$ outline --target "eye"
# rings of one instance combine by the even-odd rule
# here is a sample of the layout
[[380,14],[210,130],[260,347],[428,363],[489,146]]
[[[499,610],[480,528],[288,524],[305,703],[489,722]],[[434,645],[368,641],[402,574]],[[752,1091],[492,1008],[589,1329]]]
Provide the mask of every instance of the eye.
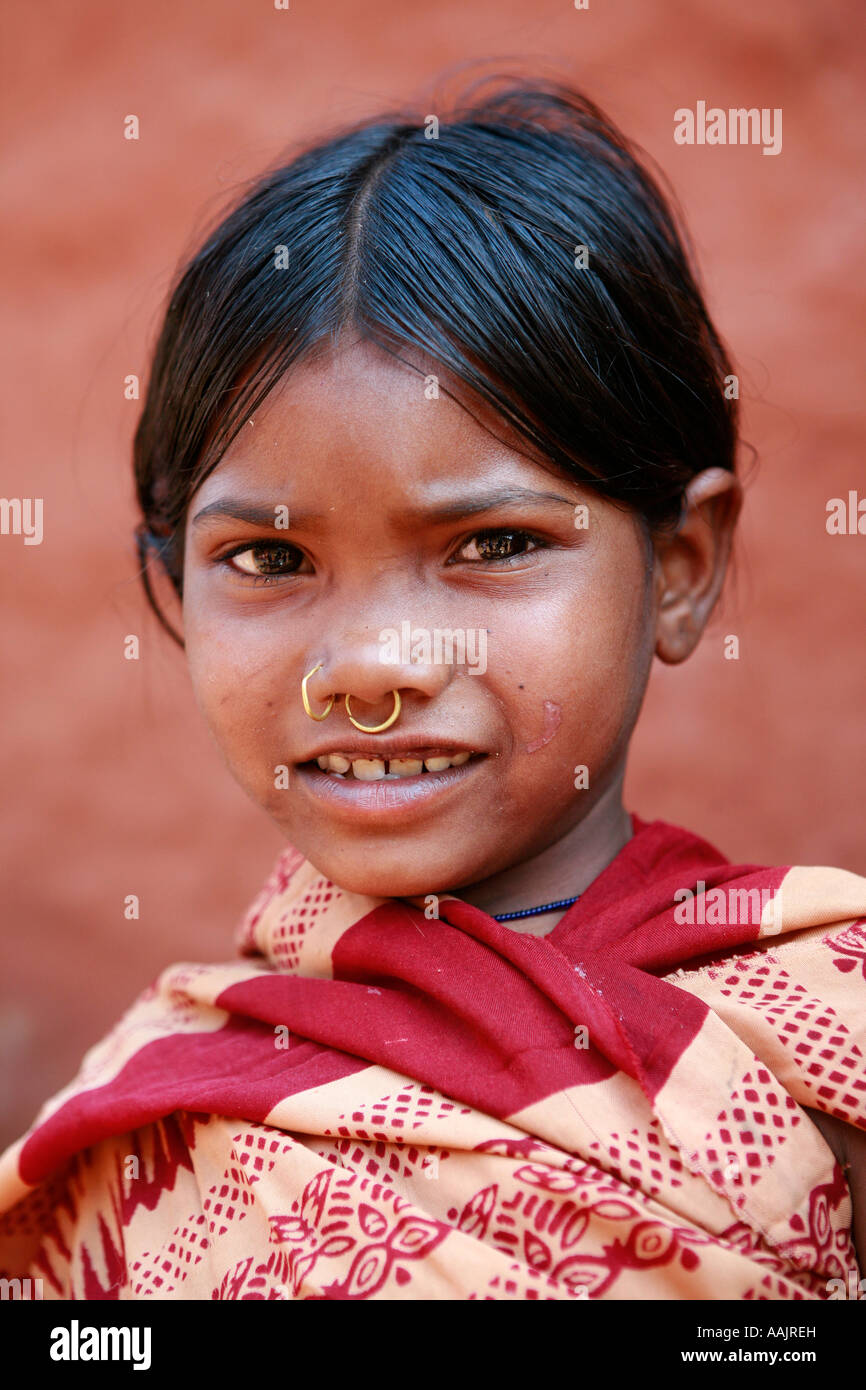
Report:
[[304,558],[300,550],[293,546],[278,542],[241,547],[223,558],[230,568],[246,576],[267,580],[296,573]]
[[522,558],[526,554],[544,547],[544,541],[528,532],[519,530],[493,529],[475,533],[457,552],[455,558],[466,560],[472,563],[485,563],[506,562]]

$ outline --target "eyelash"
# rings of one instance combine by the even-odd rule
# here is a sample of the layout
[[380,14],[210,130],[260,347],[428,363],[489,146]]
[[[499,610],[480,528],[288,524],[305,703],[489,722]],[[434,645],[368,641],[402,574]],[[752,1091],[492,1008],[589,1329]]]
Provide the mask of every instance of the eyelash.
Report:
[[[456,556],[473,541],[503,537],[520,538],[531,543],[531,549],[521,551],[514,555],[495,557],[489,560],[477,559],[465,563],[477,566],[498,564],[506,566],[521,559],[537,550],[547,548],[549,544],[541,537],[529,531],[517,528],[500,527],[481,530],[473,533],[462,542],[455,553]],[[302,555],[299,548],[283,542],[266,541],[253,545],[247,544],[239,546],[220,558],[219,563],[225,564],[237,575],[256,586],[272,584],[299,572],[294,570],[268,575],[257,575],[240,569],[231,562],[239,556],[256,551],[269,552],[284,551]],[[449,564],[455,562],[453,556]]]
[[282,573],[257,575],[240,569],[231,562],[239,556],[255,552],[266,552],[272,554],[278,551],[292,552],[302,558],[302,552],[296,547],[284,542],[275,542],[266,541],[253,545],[247,544],[238,546],[220,558],[219,563],[227,566],[232,572],[243,580],[255,586],[270,585],[293,574],[298,571],[286,571]]
[[[484,538],[517,537],[532,542],[532,550],[525,550],[514,555],[498,557],[498,562],[506,564],[522,559],[527,554],[539,549],[546,548],[548,544],[543,538],[529,531],[518,528],[500,527],[502,528],[490,528],[473,533],[461,543],[456,554],[464,549],[472,542]],[[495,560],[491,561],[475,560],[467,563],[476,564],[495,563]]]

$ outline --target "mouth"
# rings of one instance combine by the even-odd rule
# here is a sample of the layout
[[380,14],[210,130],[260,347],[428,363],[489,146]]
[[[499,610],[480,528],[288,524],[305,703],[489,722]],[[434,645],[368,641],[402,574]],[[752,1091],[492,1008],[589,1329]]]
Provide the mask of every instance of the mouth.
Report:
[[440,746],[390,748],[330,750],[295,765],[299,781],[318,804],[324,803],[329,810],[346,818],[404,819],[413,809],[422,810],[452,793],[476,776],[489,755],[467,748]]
[[445,750],[417,749],[388,754],[348,752],[333,752],[320,755],[302,766],[310,766],[314,761],[320,770],[336,777],[367,782],[412,778],[446,771],[450,768],[462,766],[472,758],[482,756],[472,750],[449,751]]

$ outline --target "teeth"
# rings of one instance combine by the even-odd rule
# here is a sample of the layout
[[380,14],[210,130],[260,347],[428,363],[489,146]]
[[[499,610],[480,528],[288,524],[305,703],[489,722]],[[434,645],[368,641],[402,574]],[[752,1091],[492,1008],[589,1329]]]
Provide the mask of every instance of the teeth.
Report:
[[321,770],[337,772],[342,774],[348,771],[351,765],[350,760],[342,755],[338,754],[319,755],[316,762]]
[[357,780],[370,781],[416,776],[424,771],[441,772],[453,766],[458,767],[464,765],[472,755],[470,751],[463,751],[450,756],[432,756],[424,760],[413,757],[398,757],[386,759],[375,757],[353,759],[341,753],[319,755],[316,760],[321,770],[342,776],[351,771]]
[[394,759],[390,759],[388,765],[390,773],[393,773],[400,777],[405,777],[420,774],[424,766],[423,761],[419,759],[403,758],[398,758]]
[[359,780],[369,781],[380,780],[386,776],[386,765],[382,759],[361,759],[353,760],[351,764],[354,776]]

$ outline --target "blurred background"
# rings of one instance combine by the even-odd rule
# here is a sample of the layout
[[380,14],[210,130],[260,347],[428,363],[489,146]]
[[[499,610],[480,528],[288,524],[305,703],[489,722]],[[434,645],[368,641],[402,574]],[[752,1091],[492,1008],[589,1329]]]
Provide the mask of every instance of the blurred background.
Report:
[[[2,678],[2,968],[0,972],[0,1146],[20,1134],[44,1099],[71,1078],[83,1053],[166,964],[230,957],[232,929],[283,845],[278,832],[231,781],[196,711],[180,654],[147,613],[135,576],[130,445],[141,402],[124,400],[124,377],[143,379],[173,271],[235,189],[297,140],[417,96],[447,67],[475,57],[565,76],[583,88],[665,169],[686,212],[711,310],[739,371],[745,438],[755,449],[733,583],[698,653],[683,668],[656,667],[632,751],[627,804],[642,815],[689,826],[738,862],[834,864],[866,874],[863,792],[866,775],[866,536],[826,534],[827,500],[866,488],[863,429],[865,9],[860,0],[772,0],[736,7],[709,0],[589,0],[450,0],[414,7],[400,1],[294,0],[282,11],[269,0],[82,0],[77,4],[6,5],[3,121],[3,378],[6,398],[0,494],[45,499],[43,544],[0,535]],[[673,139],[675,109],[707,105],[783,109],[783,152],[765,157],[758,146],[678,146]],[[123,659],[125,635],[140,636],[141,660]],[[740,660],[722,659],[726,635],[739,636]],[[124,898],[139,895],[141,920],[124,919]],[[140,140],[122,138],[126,115],[139,116]]]

